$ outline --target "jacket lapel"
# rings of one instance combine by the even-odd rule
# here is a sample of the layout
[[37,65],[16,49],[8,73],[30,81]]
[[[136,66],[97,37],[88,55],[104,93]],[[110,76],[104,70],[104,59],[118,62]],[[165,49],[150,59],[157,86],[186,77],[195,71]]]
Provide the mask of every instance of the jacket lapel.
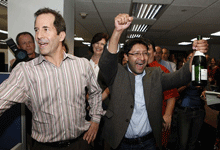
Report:
[[127,84],[130,84],[131,89],[133,97],[134,99],[135,87],[135,78],[134,74],[129,71],[126,65],[126,69],[128,74],[129,79],[129,83]]

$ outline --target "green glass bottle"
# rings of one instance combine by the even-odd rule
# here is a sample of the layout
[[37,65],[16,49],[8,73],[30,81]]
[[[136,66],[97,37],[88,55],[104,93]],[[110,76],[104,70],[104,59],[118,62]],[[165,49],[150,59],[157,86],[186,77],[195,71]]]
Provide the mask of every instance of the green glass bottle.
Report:
[[[196,51],[194,55],[193,61],[192,64],[192,85],[195,86],[206,86],[207,84],[207,69],[206,58],[204,54],[205,53],[199,52],[201,51]],[[197,40],[201,40],[202,38],[200,34],[197,38]]]

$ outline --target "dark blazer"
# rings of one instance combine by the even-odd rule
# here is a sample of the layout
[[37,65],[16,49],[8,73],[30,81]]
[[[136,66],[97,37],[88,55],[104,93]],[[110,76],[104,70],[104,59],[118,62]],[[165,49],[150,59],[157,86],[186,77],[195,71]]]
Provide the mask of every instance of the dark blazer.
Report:
[[[103,136],[107,143],[109,143],[112,148],[117,148],[122,140],[126,132],[133,112],[134,106],[135,79],[134,74],[130,73],[127,68],[117,63],[117,54],[113,54],[109,53],[107,49],[105,49],[99,61],[100,72],[104,78],[106,83],[110,89],[111,97],[105,117],[105,121],[103,133]],[[189,71],[189,64],[187,63],[181,69],[173,73],[165,73],[158,67],[145,67],[146,74],[143,78],[143,84],[145,99],[146,107],[150,123],[156,142],[160,149],[162,149],[161,143],[162,121],[162,109],[163,91],[166,90],[180,87],[189,83],[191,78],[191,74]]]

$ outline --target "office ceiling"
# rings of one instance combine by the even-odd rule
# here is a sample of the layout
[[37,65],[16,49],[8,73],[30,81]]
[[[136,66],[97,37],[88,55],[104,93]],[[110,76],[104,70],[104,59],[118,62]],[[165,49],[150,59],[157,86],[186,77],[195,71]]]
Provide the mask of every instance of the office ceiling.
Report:
[[[160,12],[156,17],[156,19],[150,20],[144,20],[144,23],[148,23],[152,25],[142,37],[148,38],[154,41],[156,45],[171,46],[176,46],[179,42],[188,41],[200,34],[205,37],[207,36],[210,37],[210,34],[214,32],[220,31],[220,0],[75,0],[75,31],[76,36],[82,37],[85,41],[90,42],[93,36],[94,35],[99,32],[107,32],[110,36],[114,28],[114,19],[118,13],[127,13],[131,14],[132,4],[138,2],[153,4],[164,4],[164,6]],[[0,5],[0,29],[7,30],[7,8]],[[209,42],[211,44],[219,44],[220,38],[212,36]],[[120,42],[124,42],[126,38],[126,34],[131,33],[127,30],[123,35]],[[75,46],[78,47],[85,46],[80,42],[75,41]],[[6,39],[7,35],[0,33],[0,39]],[[87,13],[88,15],[84,18],[81,17],[80,13]],[[136,23],[141,20],[135,19]]]

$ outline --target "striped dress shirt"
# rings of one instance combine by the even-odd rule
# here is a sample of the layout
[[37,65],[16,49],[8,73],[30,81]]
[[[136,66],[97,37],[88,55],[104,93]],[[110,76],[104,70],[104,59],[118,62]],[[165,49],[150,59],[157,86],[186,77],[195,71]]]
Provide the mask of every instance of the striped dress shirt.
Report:
[[90,109],[90,115],[93,119],[91,121],[99,123],[101,116],[103,112],[101,104],[102,104],[101,97],[101,89],[97,82],[95,74],[89,63],[89,61],[84,58],[79,58],[72,55],[64,53],[64,58],[59,68],[58,67],[47,61],[42,55],[28,62],[19,63],[13,70],[10,75],[0,86],[0,116],[6,110],[16,103],[25,103],[32,113],[32,137],[39,142],[53,142],[77,138],[79,136],[89,128],[90,123],[85,120],[86,112],[85,96],[86,94],[85,87],[88,87]]

